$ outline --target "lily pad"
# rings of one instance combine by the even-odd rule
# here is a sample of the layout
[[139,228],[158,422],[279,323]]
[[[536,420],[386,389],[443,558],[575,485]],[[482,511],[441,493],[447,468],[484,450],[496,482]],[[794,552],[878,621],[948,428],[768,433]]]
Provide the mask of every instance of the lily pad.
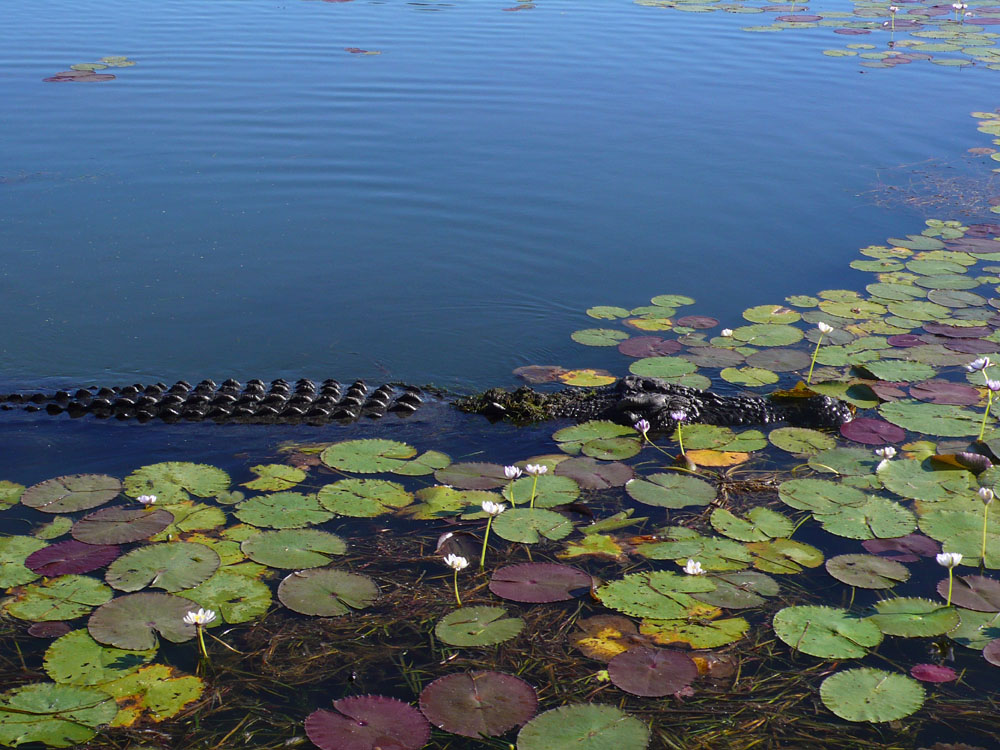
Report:
[[448,455],[438,451],[429,450],[402,465],[392,470],[392,473],[404,476],[424,476],[433,474],[437,470],[445,468],[451,464],[451,459]]
[[32,537],[22,536],[0,537],[0,588],[7,588],[31,582],[39,577],[39,573],[27,567],[26,562],[28,557],[49,547],[44,541]]
[[258,475],[257,479],[247,482],[243,486],[255,491],[262,491],[267,492],[287,490],[306,479],[306,472],[299,468],[282,464],[262,464],[251,467],[251,471]]
[[0,744],[13,746],[37,741],[51,747],[70,747],[79,746],[94,737],[96,727],[110,722],[119,709],[111,696],[95,688],[49,683],[33,683],[15,688],[0,695]]
[[747,550],[753,554],[753,566],[761,571],[778,574],[794,574],[800,572],[805,568],[815,568],[823,562],[823,555],[821,551],[810,545],[794,540],[780,538],[763,542],[752,542],[745,545]]
[[188,705],[200,698],[204,689],[204,683],[198,676],[181,674],[176,668],[162,664],[153,664],[141,668],[137,672],[101,685],[101,689],[112,695],[119,703],[119,711],[111,723],[111,727],[130,727],[141,720],[159,722],[177,715]]
[[873,496],[868,498],[863,506],[843,506],[833,513],[827,514],[816,514],[815,519],[820,522],[825,530],[836,535],[856,539],[889,538],[902,536],[911,532],[916,528],[916,520],[913,514],[898,503],[883,497]]
[[929,600],[913,597],[901,597],[876,602],[874,606],[877,614],[865,618],[874,623],[884,634],[905,637],[931,637],[941,635],[953,629],[959,624],[960,618],[957,610]]
[[915,713],[923,705],[924,692],[919,683],[907,676],[870,668],[858,668],[837,673],[827,678],[820,686],[820,694],[823,702],[834,714],[848,721],[876,723],[897,720]]
[[196,586],[209,578],[218,568],[221,562],[218,553],[205,545],[187,542],[171,542],[140,547],[115,560],[109,567],[106,576],[107,583],[118,590],[133,592],[150,585],[172,593]]
[[497,464],[477,462],[464,462],[452,464],[446,468],[436,471],[434,476],[439,483],[461,489],[474,490],[488,490],[504,486],[509,482],[504,473],[504,467]]
[[354,473],[379,473],[402,468],[407,460],[417,455],[416,449],[409,445],[401,442],[382,439],[363,439],[339,442],[329,446],[321,453],[321,460],[326,466],[343,471]]
[[629,693],[646,697],[658,697],[675,693],[690,684],[698,675],[698,668],[688,655],[678,651],[645,647],[634,647],[612,658],[608,664],[608,672],[612,682],[621,689]]
[[874,445],[879,446],[902,442],[906,436],[904,430],[894,424],[877,419],[865,417],[859,417],[841,425],[840,430],[841,434],[850,440],[867,445]]
[[294,529],[261,532],[250,537],[241,543],[241,549],[252,560],[268,567],[300,570],[329,565],[333,556],[346,554],[347,546],[344,540],[334,534],[316,529]]
[[814,479],[793,479],[783,482],[779,487],[779,497],[786,505],[799,510],[808,510],[817,513],[833,513],[843,506],[863,506],[867,499],[863,492],[850,486],[826,480]]
[[25,565],[34,572],[49,577],[53,577],[65,574],[83,574],[103,567],[118,557],[122,551],[115,545],[92,545],[73,540],[68,540],[36,551],[27,558]]
[[392,750],[417,750],[425,745],[430,737],[430,725],[420,712],[408,704],[393,698],[382,696],[365,695],[345,698],[333,702],[334,711],[319,709],[311,713],[305,720],[305,731],[310,740],[322,750],[375,750],[392,748]]
[[94,685],[114,680],[136,671],[155,657],[156,649],[134,651],[119,649],[97,643],[85,629],[77,629],[65,634],[53,642],[46,651],[44,659],[45,670],[54,681],[64,684],[83,685]]
[[[964,576],[955,576],[952,585],[952,603],[957,607],[983,612],[1000,612],[1000,581],[982,575],[966,575]],[[945,579],[937,584],[937,590],[940,596],[947,599],[949,582]]]
[[110,588],[94,578],[80,575],[63,575],[24,586],[15,590],[14,597],[4,601],[4,608],[7,613],[16,618],[37,622],[48,621],[70,620],[88,613],[96,606],[101,605],[113,596]]
[[626,491],[634,500],[647,505],[669,508],[681,508],[691,506],[706,506],[716,498],[716,489],[704,480],[678,473],[655,473],[643,479],[638,479],[626,485]]
[[691,622],[687,619],[671,620],[644,620],[640,629],[641,633],[657,643],[665,645],[684,644],[696,649],[711,648],[718,648],[741,639],[749,629],[749,623],[741,617]]
[[890,588],[909,579],[911,573],[905,566],[895,561],[873,555],[855,554],[847,554],[829,558],[826,563],[826,569],[835,579],[852,586],[870,589],[881,589]]
[[267,613],[272,604],[271,589],[267,584],[252,577],[235,572],[230,568],[224,568],[219,570],[209,579],[195,587],[184,591],[182,595],[195,601],[203,608],[210,609],[218,613],[222,622],[233,624],[257,620]]
[[757,571],[742,571],[718,573],[713,576],[717,587],[713,591],[692,593],[692,597],[704,603],[727,609],[738,609],[762,606],[765,602],[765,597],[772,597],[777,595],[780,589],[779,584],[771,577]]
[[538,543],[543,537],[554,540],[562,539],[571,533],[573,528],[572,522],[561,514],[548,510],[537,508],[521,507],[508,510],[493,521],[493,529],[497,535],[509,541],[527,544]]
[[[978,435],[983,415],[952,405],[935,404],[906,400],[881,404],[879,411],[883,418],[900,427],[914,432],[945,437],[960,437]],[[991,417],[988,423],[992,424],[995,420]]]
[[875,624],[850,614],[845,610],[822,606],[792,606],[781,610],[775,614],[773,621],[774,630],[780,639],[795,650],[815,656],[828,659],[861,658],[882,641],[882,633]]
[[601,462],[589,456],[582,456],[561,461],[554,470],[555,475],[568,477],[574,480],[581,488],[594,490],[607,489],[626,485],[635,475],[634,469],[626,464],[618,462]]
[[618,615],[598,615],[578,620],[576,624],[579,629],[570,635],[569,641],[586,656],[606,663],[612,658],[634,646],[648,644],[649,640],[639,634],[637,627],[632,620]]
[[298,528],[323,523],[334,517],[334,513],[324,508],[315,495],[304,495],[300,493],[284,492],[270,495],[254,497],[239,504],[235,515],[243,522],[254,526],[281,529]]
[[347,479],[323,486],[317,493],[317,499],[324,508],[339,515],[355,517],[373,517],[392,512],[413,502],[413,495],[405,490],[401,484],[379,479]]
[[493,574],[489,585],[490,591],[504,599],[522,602],[539,603],[569,600],[588,592],[592,585],[592,577],[580,569],[554,563],[525,563],[502,567]]
[[517,743],[518,750],[645,750],[649,740],[649,730],[644,723],[613,706],[592,704],[564,706],[544,712],[527,723],[518,734]]
[[341,615],[368,607],[378,599],[381,591],[371,578],[330,568],[315,568],[290,574],[279,584],[277,593],[280,600],[286,607],[302,614],[326,617]]
[[121,482],[116,478],[104,475],[90,474],[78,474],[59,477],[31,486],[25,490],[20,499],[23,505],[48,513],[63,513],[90,509],[101,505],[117,497],[122,488]]
[[534,688],[522,679],[509,674],[493,671],[475,671],[468,673],[452,674],[435,680],[420,693],[420,709],[432,724],[450,733],[475,738],[498,736],[517,726],[523,725],[534,716],[537,710],[537,698]]
[[812,429],[796,427],[782,427],[772,430],[768,435],[769,441],[777,447],[794,454],[808,456],[812,456],[835,447],[836,443],[835,439],[828,434]]
[[629,334],[623,331],[614,329],[585,329],[576,331],[571,334],[571,338],[578,343],[589,346],[603,347],[608,346],[616,346],[622,341],[629,338]]
[[125,544],[148,538],[166,529],[174,520],[173,514],[163,509],[148,510],[143,508],[128,508],[120,506],[98,510],[75,523],[71,530],[72,535],[76,540],[90,545]]
[[138,497],[142,495],[156,495],[160,504],[172,504],[189,500],[191,495],[203,498],[213,497],[227,491],[231,483],[230,478],[226,472],[213,466],[187,462],[165,462],[145,466],[130,474],[124,481],[124,492],[131,497]]
[[516,637],[524,628],[524,622],[521,618],[507,617],[507,611],[501,607],[479,606],[470,606],[457,609],[444,616],[435,627],[435,634],[439,640],[450,645],[464,647],[478,647],[495,645]]
[[698,601],[691,597],[692,593],[708,592],[715,589],[716,583],[705,576],[689,576],[668,571],[653,571],[630,574],[621,579],[605,584],[597,589],[596,596],[605,606],[629,615],[652,619],[681,619],[686,617],[689,609],[701,605]]
[[187,613],[198,609],[197,603],[188,599],[170,594],[144,592],[115,598],[95,610],[88,621],[88,631],[95,641],[122,649],[141,651],[158,648],[157,634],[169,641],[179,643],[190,640],[196,633],[196,627],[183,621]]
[[748,514],[749,520],[740,519],[725,508],[718,508],[713,511],[710,520],[713,527],[716,531],[739,541],[764,541],[768,539],[787,536],[791,534],[794,528],[794,523],[786,517],[774,511],[762,507],[752,509]]

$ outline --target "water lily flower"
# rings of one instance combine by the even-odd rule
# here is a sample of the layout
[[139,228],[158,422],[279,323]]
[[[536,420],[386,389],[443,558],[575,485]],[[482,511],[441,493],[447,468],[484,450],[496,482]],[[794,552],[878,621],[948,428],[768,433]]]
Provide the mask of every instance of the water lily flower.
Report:
[[895,447],[891,446],[886,446],[886,447],[875,449],[874,453],[881,459],[875,470],[878,474],[884,467],[888,465],[889,461],[897,455],[897,451]]
[[694,560],[689,558],[683,569],[686,574],[691,575],[703,575],[705,572],[700,562]]
[[184,623],[190,625],[195,625],[197,632],[201,653],[206,662],[209,660],[204,640],[203,631],[204,626],[216,620],[216,614],[213,610],[200,608],[196,611],[188,611],[183,618]]
[[899,11],[899,7],[894,5],[890,5],[889,8],[889,12],[893,14],[897,13]]
[[487,524],[482,546],[480,561],[480,570],[484,569],[487,546],[493,518],[503,513],[506,509],[506,505],[489,500],[484,500],[481,505],[482,509],[488,516]]
[[894,30],[895,14],[899,11],[899,7],[894,5],[889,6],[889,11],[891,15],[891,28],[893,32]]
[[536,495],[538,477],[547,473],[548,471],[548,466],[541,464],[527,464],[525,468],[526,473],[534,477],[531,495],[529,503],[529,508],[533,508]]
[[509,465],[504,467],[504,473],[505,477],[509,480],[516,479],[522,475],[522,470],[518,467],[513,465]]
[[139,495],[136,499],[139,503],[148,508],[152,505],[156,503],[158,497],[154,495]]
[[986,487],[982,487],[978,490],[978,494],[985,506],[991,504],[994,498],[994,491],[990,488]]
[[986,423],[990,413],[993,399],[995,393],[1000,392],[1000,380],[991,379],[987,377],[985,383],[987,390],[987,404],[981,424],[978,440],[982,441],[985,433]]
[[733,336],[733,329],[727,328],[721,329],[720,336],[728,338]]
[[974,360],[965,366],[965,369],[969,372],[983,371],[991,365],[990,357],[984,356]]
[[823,334],[829,334],[835,329],[830,325],[822,321],[817,323],[817,329]]
[[675,410],[670,412],[670,418],[676,422],[676,435],[678,442],[681,456],[685,456],[682,434],[682,425],[688,418],[687,412],[683,410]]
[[444,559],[445,564],[452,568],[454,577],[453,582],[454,593],[458,607],[462,607],[462,604],[458,588],[457,580],[458,572],[468,567],[469,563],[468,559],[462,556],[452,554],[448,554]]
[[632,426],[645,437],[651,427],[649,422],[645,419],[641,419]]
[[982,487],[978,490],[978,494],[984,505],[984,515],[982,532],[981,555],[982,563],[985,567],[987,546],[987,532],[989,507],[994,498],[994,491],[990,488],[986,487]]
[[963,557],[962,553],[949,552],[944,553],[940,553],[936,555],[936,561],[941,565],[948,569],[949,579],[947,602],[947,606],[951,606],[954,573],[953,570],[961,561]]

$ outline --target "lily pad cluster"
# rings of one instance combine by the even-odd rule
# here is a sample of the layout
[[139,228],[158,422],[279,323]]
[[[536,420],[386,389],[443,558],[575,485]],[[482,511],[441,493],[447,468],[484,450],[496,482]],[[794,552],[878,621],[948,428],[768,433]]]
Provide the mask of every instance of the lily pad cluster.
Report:
[[136,62],[124,56],[107,56],[96,62],[79,63],[71,65],[69,70],[59,72],[43,79],[43,82],[104,82],[116,79],[114,74],[99,72],[112,68],[121,68],[134,66]]

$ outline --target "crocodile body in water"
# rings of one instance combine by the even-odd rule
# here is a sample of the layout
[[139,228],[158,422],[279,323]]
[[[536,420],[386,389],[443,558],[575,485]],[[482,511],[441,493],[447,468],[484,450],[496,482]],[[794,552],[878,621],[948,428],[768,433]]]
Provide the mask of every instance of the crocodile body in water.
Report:
[[[174,384],[134,385],[41,393],[0,395],[0,409],[18,408],[77,417],[91,414],[99,418],[133,419],[144,422],[159,419],[169,422],[209,420],[222,423],[313,424],[354,421],[362,417],[380,418],[392,412],[403,417],[417,411],[425,397],[419,387],[386,384],[372,390],[361,380],[343,389],[337,381],[327,380],[318,385],[306,378],[291,384],[279,378],[268,385],[257,379],[244,384],[230,379],[219,385],[208,379],[193,386],[183,381]],[[725,396],[652,378],[628,376],[609,386],[570,389],[547,393],[524,387],[511,391],[493,388],[475,396],[456,399],[455,405],[464,412],[481,414],[492,420],[506,419],[520,424],[562,418],[578,420],[606,419],[630,426],[641,420],[649,421],[651,432],[672,431],[679,411],[687,422],[734,426],[785,422],[798,426],[835,428],[853,417],[848,404],[825,396],[791,397]]]

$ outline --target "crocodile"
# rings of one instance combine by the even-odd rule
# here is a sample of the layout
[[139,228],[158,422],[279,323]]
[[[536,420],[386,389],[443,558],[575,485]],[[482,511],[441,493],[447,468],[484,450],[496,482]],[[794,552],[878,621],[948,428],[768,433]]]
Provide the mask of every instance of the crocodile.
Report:
[[[405,417],[417,411],[428,395],[425,389],[403,384],[385,384],[373,389],[360,380],[344,388],[335,380],[314,381],[302,378],[293,384],[281,378],[268,384],[258,379],[242,384],[231,378],[220,384],[208,379],[193,385],[183,380],[169,386],[163,383],[63,390],[52,393],[16,393],[0,395],[0,409],[16,408],[79,417],[89,414],[102,419],[179,422],[209,420],[220,423],[273,424],[320,424],[355,421],[362,417],[381,418],[389,414]],[[852,418],[851,408],[844,402],[823,395],[789,396],[722,395],[649,377],[625,376],[612,385],[547,392],[523,387],[510,391],[500,388],[453,400],[459,410],[520,424],[552,419],[607,419],[630,427],[645,419],[651,432],[671,432],[678,420],[727,426],[758,425],[785,422],[791,425],[835,429]]]

